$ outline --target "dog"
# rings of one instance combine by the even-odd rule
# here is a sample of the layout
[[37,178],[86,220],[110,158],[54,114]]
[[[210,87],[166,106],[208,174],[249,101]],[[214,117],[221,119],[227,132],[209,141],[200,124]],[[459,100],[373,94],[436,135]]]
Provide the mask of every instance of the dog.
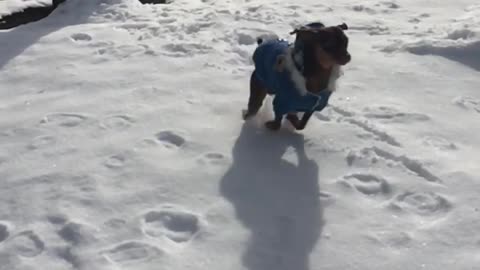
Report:
[[[274,95],[273,106],[275,119],[264,123],[269,130],[277,130],[281,128],[284,117],[298,130],[303,130],[314,112],[323,110],[327,106],[330,95],[335,89],[335,83],[340,74],[340,67],[347,64],[352,60],[348,48],[349,39],[344,32],[349,27],[344,23],[340,25],[327,27],[319,22],[314,22],[296,29],[290,33],[296,35],[296,41],[292,44],[284,40],[277,39],[265,41],[261,39],[257,40],[258,46],[253,55],[253,60],[255,67],[250,79],[250,94],[248,102],[248,107],[244,114],[244,119],[247,120],[256,115],[262,106],[267,95]],[[302,119],[298,118],[297,113],[303,113]]]

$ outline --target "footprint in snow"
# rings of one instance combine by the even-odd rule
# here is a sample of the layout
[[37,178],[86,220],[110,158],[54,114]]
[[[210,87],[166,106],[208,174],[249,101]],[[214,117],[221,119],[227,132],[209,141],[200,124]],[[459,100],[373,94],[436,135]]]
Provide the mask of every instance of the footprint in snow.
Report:
[[54,136],[48,135],[44,135],[46,136],[41,136],[35,137],[32,141],[27,147],[29,150],[33,150],[42,149],[53,145],[57,142],[57,138]]
[[46,218],[50,224],[55,225],[63,225],[67,223],[68,221],[68,217],[62,214],[49,214],[51,215],[47,215]]
[[375,10],[371,8],[364,5],[355,5],[351,7],[352,10],[356,12],[364,12],[370,14],[375,14],[376,12]]
[[443,196],[433,192],[419,192],[407,191],[395,197],[391,203],[390,208],[397,211],[406,212],[418,215],[424,217],[440,216],[445,214],[449,212],[453,206],[451,202]]
[[41,124],[48,125],[53,125],[63,127],[71,128],[79,126],[89,119],[85,116],[80,114],[72,113],[53,113],[45,116],[40,122]]
[[368,196],[383,195],[389,195],[391,192],[391,187],[388,181],[382,177],[380,177],[370,174],[352,174],[344,177],[340,182],[340,183],[349,187],[353,187],[359,192],[363,194]]
[[84,224],[73,222],[69,222],[62,226],[62,228],[58,231],[58,235],[67,242],[71,243],[73,245],[79,245],[89,243],[95,240],[95,234],[94,229]]
[[474,111],[478,113],[480,113],[480,100],[476,99],[472,97],[465,96],[461,96],[454,99],[453,102],[457,106],[466,110]]
[[227,157],[224,155],[220,153],[212,152],[204,154],[199,160],[199,163],[204,164],[209,164],[218,165],[225,164],[227,161]]
[[31,258],[36,256],[43,252],[45,248],[45,244],[35,232],[31,231],[25,231],[16,235],[9,239],[8,244],[10,249],[12,249],[14,253],[19,255],[23,257]]
[[209,153],[205,154],[205,157],[212,160],[219,160],[225,158],[223,154],[219,153],[217,153],[211,152],[213,153]]
[[140,55],[152,53],[143,45],[116,45],[112,43],[106,43],[102,46],[98,46],[98,50],[94,53],[99,56],[110,58],[110,61],[114,59],[119,61],[136,55]]
[[143,242],[135,241],[129,241],[117,245],[108,250],[102,252],[101,254],[109,260],[113,262],[121,265],[136,264],[140,263],[144,261],[148,261],[161,258],[165,252],[157,247]]
[[145,214],[143,218],[143,230],[145,234],[151,237],[166,237],[172,241],[179,243],[188,241],[200,230],[200,220],[196,215],[176,208],[176,207],[167,206],[162,209],[157,211],[151,211]]
[[159,142],[163,143],[166,147],[171,148],[176,147],[180,147],[186,143],[186,140],[180,135],[173,131],[165,130],[167,131],[162,131],[157,133],[155,136]]
[[427,13],[423,13],[419,15],[415,15],[408,20],[408,22],[415,24],[417,24],[421,22],[422,22],[423,19],[428,18],[431,16],[431,15]]
[[74,41],[79,42],[85,41],[83,42],[91,41],[93,39],[89,34],[83,33],[76,33],[71,35],[71,39]]
[[101,127],[104,129],[116,131],[122,131],[127,129],[131,127],[135,122],[132,117],[131,117],[127,115],[113,115],[111,116],[105,117],[101,122]]
[[125,166],[127,159],[124,155],[118,154],[117,155],[113,155],[107,158],[108,159],[104,162],[104,166],[110,169],[119,169]]
[[378,4],[375,6],[380,6],[380,5],[385,7],[389,9],[399,9],[400,7],[396,2],[392,1],[383,1]]

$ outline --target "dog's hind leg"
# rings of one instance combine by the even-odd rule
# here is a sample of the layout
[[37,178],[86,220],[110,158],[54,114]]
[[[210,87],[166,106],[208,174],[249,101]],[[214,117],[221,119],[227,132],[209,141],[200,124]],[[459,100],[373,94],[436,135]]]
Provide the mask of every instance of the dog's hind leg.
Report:
[[262,106],[263,102],[267,95],[267,91],[263,84],[258,80],[256,76],[254,71],[251,76],[250,83],[250,94],[248,104],[248,108],[244,115],[245,120],[250,118],[256,115]]

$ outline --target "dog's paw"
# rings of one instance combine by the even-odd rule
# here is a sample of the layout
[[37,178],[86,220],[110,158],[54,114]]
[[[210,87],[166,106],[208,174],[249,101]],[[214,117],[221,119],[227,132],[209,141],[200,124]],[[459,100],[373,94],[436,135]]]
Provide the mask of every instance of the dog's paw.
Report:
[[270,130],[275,131],[279,130],[281,127],[281,122],[277,122],[279,121],[271,120],[273,121],[269,121],[265,123],[265,127]]
[[292,125],[296,130],[304,130],[306,126],[304,123],[303,125],[301,121],[296,114],[288,114],[286,118]]
[[243,110],[242,113],[242,117],[244,120],[248,120],[252,118],[257,114],[252,112],[251,112],[247,110]]

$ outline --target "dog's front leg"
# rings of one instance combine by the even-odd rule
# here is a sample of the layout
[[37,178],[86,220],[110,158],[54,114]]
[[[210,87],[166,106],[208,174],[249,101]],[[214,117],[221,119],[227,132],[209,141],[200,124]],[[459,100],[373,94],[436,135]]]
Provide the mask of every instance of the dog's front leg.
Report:
[[303,114],[302,119],[299,119],[297,115],[298,114],[288,114],[287,116],[287,120],[289,120],[291,124],[295,127],[296,130],[304,130],[309,120],[313,114],[313,112],[307,112]]
[[274,131],[278,131],[281,127],[281,121],[273,120],[269,121],[265,123],[266,128],[268,128],[270,130]]
[[276,115],[274,120],[269,121],[265,123],[266,128],[270,129],[268,130],[276,131],[280,129],[282,124],[283,116],[284,115],[278,116]]
[[293,126],[294,127],[297,129],[300,124],[300,120],[298,116],[297,117],[297,113],[290,113],[288,114],[287,114],[286,118]]
[[309,120],[313,114],[313,112],[305,112],[301,120],[299,122],[297,127],[296,125],[296,129],[298,130],[304,130]]

